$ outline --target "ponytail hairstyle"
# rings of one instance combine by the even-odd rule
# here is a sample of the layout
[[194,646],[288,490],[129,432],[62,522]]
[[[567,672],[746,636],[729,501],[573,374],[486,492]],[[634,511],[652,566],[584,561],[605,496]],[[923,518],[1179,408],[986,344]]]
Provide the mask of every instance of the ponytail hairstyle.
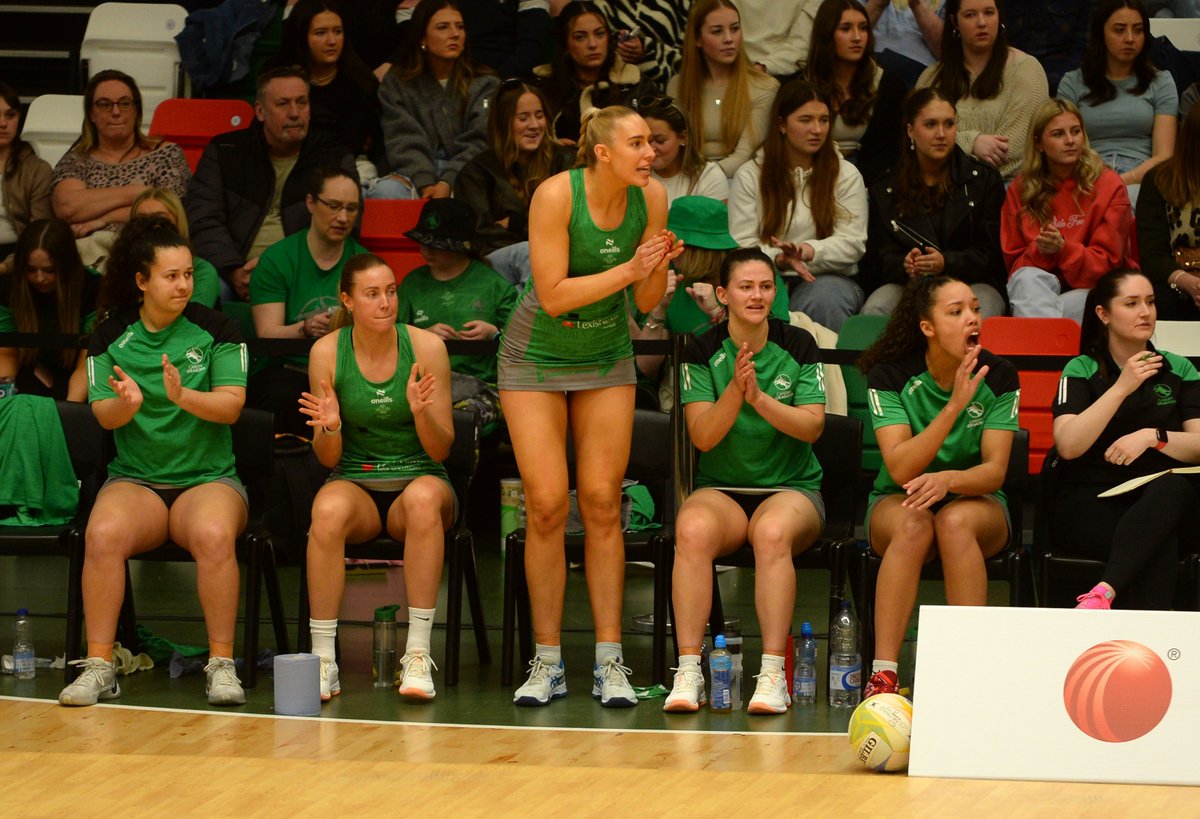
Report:
[[719,283],[722,288],[728,288],[734,271],[743,264],[758,262],[765,264],[774,276],[775,267],[771,259],[759,248],[754,247],[750,248],[739,248],[728,253],[722,262],[719,274]]
[[576,167],[595,168],[597,161],[595,150],[596,145],[611,145],[613,140],[617,123],[629,116],[637,116],[637,112],[624,106],[610,106],[600,109],[593,109],[582,114],[579,144],[577,155]]
[[[907,145],[901,150],[897,164],[893,171],[896,213],[900,216],[909,216],[920,213],[930,213],[943,208],[950,192],[949,167],[953,154],[948,155],[939,182],[933,186],[926,185],[914,145],[911,149]],[[946,102],[957,113],[953,102],[949,100],[933,85],[910,91],[906,96],[902,107],[904,123],[913,127],[926,106],[936,101]]]
[[[759,184],[762,218],[759,228],[759,239],[768,245],[772,236],[784,236],[795,212],[798,192],[788,154],[788,146],[785,126],[787,118],[803,105],[815,101],[829,107],[829,101],[808,81],[796,79],[785,84],[774,100],[770,117],[771,129],[762,147],[763,153]],[[816,239],[826,238],[833,234],[839,216],[835,193],[840,170],[840,158],[831,135],[827,134],[825,141],[814,156],[812,170],[800,193],[812,214],[816,230]]]
[[1128,267],[1118,267],[1104,274],[1089,291],[1085,304],[1080,336],[1080,352],[1091,357],[1096,361],[1102,375],[1106,379],[1116,376],[1116,372],[1110,371],[1111,356],[1108,348],[1109,334],[1107,325],[1099,318],[1096,308],[1101,306],[1110,311],[1113,300],[1118,296],[1121,284],[1126,279],[1137,276],[1145,277],[1144,273]]
[[[815,16],[806,68],[806,76],[832,103],[831,112],[836,108],[838,117],[848,125],[855,126],[867,123],[877,98],[877,90],[873,88],[876,73],[875,40],[866,8],[857,0],[825,0],[819,7]],[[845,96],[841,88],[834,80],[834,70],[837,60],[837,54],[834,36],[840,25],[843,16],[847,11],[859,13],[868,24],[868,34],[862,57],[855,68],[849,86],[849,97]]]
[[920,321],[931,318],[937,292],[944,286],[961,280],[945,275],[931,276],[917,276],[910,280],[883,333],[862,355],[856,363],[862,373],[868,373],[876,365],[900,360],[927,348],[929,342],[920,329]]
[[137,284],[137,277],[149,278],[151,268],[160,250],[180,247],[190,249],[187,241],[168,217],[160,213],[130,220],[120,232],[110,252],[101,286],[97,314],[100,321],[118,311],[138,307],[142,301],[142,293]]
[[[339,295],[349,299],[353,291],[358,275],[364,271],[378,267],[383,267],[391,271],[390,267],[386,261],[379,256],[369,252],[365,252],[356,255],[347,260],[343,267],[339,285]],[[353,326],[353,316],[351,311],[347,308],[342,298],[339,310],[335,312],[331,325],[331,332]]]
[[[19,237],[15,247],[13,268],[9,275],[11,283],[10,307],[16,332],[73,335],[79,335],[83,316],[82,293],[89,273],[83,265],[70,225],[56,218],[32,221]],[[48,255],[54,266],[56,278],[55,300],[57,321],[54,325],[41,326],[37,307],[27,277],[30,255],[37,250],[42,250]],[[35,348],[19,348],[18,353],[19,366],[25,368],[35,366],[39,351]],[[76,349],[65,349],[58,352],[59,363],[66,369],[72,368],[78,354]]]
[[[521,201],[527,206],[537,187],[551,175],[555,153],[555,145],[551,132],[549,103],[543,90],[537,86],[518,80],[506,80],[499,87],[490,107],[488,123],[488,142],[490,149],[504,170],[507,180]],[[519,148],[513,135],[513,123],[521,98],[527,94],[532,94],[538,99],[546,119],[542,140],[533,155],[526,161],[522,162]]]
[[1052,217],[1051,202],[1058,190],[1058,182],[1052,177],[1047,160],[1040,147],[1043,134],[1052,120],[1064,113],[1074,115],[1082,129],[1082,147],[1072,175],[1078,186],[1074,194],[1076,207],[1081,209],[1079,196],[1091,196],[1096,182],[1105,169],[1103,161],[1090,145],[1082,116],[1075,104],[1065,99],[1051,98],[1042,104],[1033,116],[1025,146],[1023,162],[1020,173],[1021,182],[1020,201],[1025,212],[1044,227]]
[[971,97],[982,100],[991,99],[999,95],[1003,82],[1003,72],[1008,60],[1008,45],[1003,8],[1000,0],[994,0],[998,21],[998,30],[989,59],[983,71],[972,82],[964,60],[964,51],[956,17],[961,7],[961,0],[947,0],[944,7],[944,26],[941,41],[941,57],[931,83],[939,89],[949,101],[956,103],[961,99]]

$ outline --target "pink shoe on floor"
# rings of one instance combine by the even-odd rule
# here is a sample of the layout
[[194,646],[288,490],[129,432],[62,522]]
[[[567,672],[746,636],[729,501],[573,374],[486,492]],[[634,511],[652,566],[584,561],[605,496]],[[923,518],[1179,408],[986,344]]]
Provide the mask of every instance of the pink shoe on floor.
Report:
[[1112,602],[1113,592],[1102,584],[1097,584],[1093,589],[1086,593],[1077,597],[1077,604],[1076,609],[1085,609],[1108,610],[1112,609]]

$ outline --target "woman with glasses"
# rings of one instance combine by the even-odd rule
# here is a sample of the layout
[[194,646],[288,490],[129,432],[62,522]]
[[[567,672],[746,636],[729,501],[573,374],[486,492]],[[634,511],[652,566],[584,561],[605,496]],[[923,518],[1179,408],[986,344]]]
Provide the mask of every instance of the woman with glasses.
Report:
[[885,72],[875,59],[875,42],[866,8],[857,0],[824,0],[815,16],[805,76],[832,102],[831,136],[842,156],[856,164],[868,186],[884,171],[894,166],[900,152],[901,104],[907,88],[896,72]]
[[451,196],[456,176],[467,162],[486,148],[487,104],[498,84],[497,78],[484,67],[472,61],[463,16],[455,0],[424,0],[415,8],[405,41],[404,60],[393,65],[379,87],[383,129],[391,177],[379,180],[370,192],[373,198],[443,198]]
[[[338,289],[342,268],[348,259],[366,250],[351,235],[360,209],[360,191],[358,181],[340,167],[325,167],[314,172],[305,202],[311,215],[311,225],[268,247],[260,258],[250,285],[251,312],[258,338],[319,338],[330,331],[338,302]],[[296,398],[307,386],[307,358],[289,356],[257,361],[248,386],[248,405],[275,412],[275,430],[304,436],[309,431],[296,409]]]
[[656,154],[651,175],[665,187],[669,203],[683,196],[704,196],[724,202],[728,199],[728,181],[718,163],[707,161],[700,150],[698,139],[691,139],[690,135],[694,133],[686,113],[672,98],[660,95],[641,96],[636,102],[638,110],[651,128],[651,144]]
[[581,113],[590,109],[616,105],[632,106],[633,100],[654,90],[653,82],[642,78],[638,67],[625,62],[613,47],[612,33],[603,11],[591,0],[573,0],[565,5],[557,19],[557,54],[552,63],[535,67],[534,74],[546,92],[552,107],[552,130],[556,138],[565,144],[572,144],[578,141]]
[[89,80],[84,93],[84,117],[81,136],[55,167],[52,179],[54,211],[57,216],[70,224],[77,238],[92,237],[89,241],[79,243],[84,264],[94,265],[106,256],[120,225],[128,221],[133,200],[148,187],[166,188],[181,197],[185,194],[191,173],[182,149],[177,145],[144,136],[142,132],[142,97],[134,79],[120,71],[109,69],[97,73]]
[[742,31],[739,11],[731,0],[697,0],[690,9],[679,73],[668,82],[667,92],[690,114],[694,128],[693,138],[701,140],[701,152],[705,157],[718,163],[726,177],[732,179],[738,169],[755,154],[770,130],[770,108],[779,85],[775,79],[755,69],[742,46]]
[[511,283],[523,287],[530,275],[528,216],[530,202],[538,186],[553,175],[574,165],[575,152],[571,147],[558,145],[549,133],[548,122],[549,106],[541,87],[511,78],[500,85],[490,107],[488,123],[488,148],[468,162],[456,178],[455,197],[471,206],[479,218],[477,234],[481,252],[490,266]]
[[21,139],[21,106],[17,91],[5,83],[0,83],[0,276],[13,271],[15,243],[27,225],[35,220],[53,217],[51,199],[51,169],[47,162],[39,158],[31,145]]

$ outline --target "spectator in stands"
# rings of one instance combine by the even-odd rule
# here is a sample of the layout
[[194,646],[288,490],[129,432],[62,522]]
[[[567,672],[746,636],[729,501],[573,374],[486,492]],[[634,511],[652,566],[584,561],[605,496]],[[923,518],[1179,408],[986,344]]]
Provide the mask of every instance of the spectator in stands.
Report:
[[[159,213],[167,217],[186,240],[190,237],[186,213],[180,199],[174,192],[161,188],[147,188],[136,198],[131,206],[130,220]],[[193,260],[193,290],[191,300],[209,308],[216,308],[220,293],[221,279],[211,263],[194,255]]]
[[1146,172],[1172,155],[1175,149],[1178,105],[1178,93],[1170,73],[1156,70],[1150,59],[1149,19],[1140,0],[1102,0],[1096,6],[1082,67],[1067,73],[1060,84],[1058,96],[1076,104],[1084,118],[1092,147],[1107,165],[1117,171],[1127,186],[1131,201],[1136,204],[1139,186]]
[[112,660],[116,627],[124,593],[126,559],[172,540],[194,556],[197,587],[208,635],[209,661],[205,667],[207,700],[212,705],[238,705],[246,701],[232,658],[240,582],[234,542],[247,522],[248,497],[236,474],[230,427],[239,418],[245,398],[246,349],[235,323],[217,312],[189,302],[191,257],[187,243],[164,217],[150,217],[133,221],[114,243],[101,294],[103,317],[92,336],[87,365],[89,402],[99,424],[111,431],[116,453],[87,522],[82,582],[87,634],[87,658],[75,662],[83,673],[60,693],[60,705],[86,706],[121,696]]
[[337,163],[348,171],[353,168],[353,155],[328,133],[309,132],[310,116],[307,79],[300,68],[282,67],[261,72],[257,81],[256,120],[249,128],[217,135],[204,150],[185,200],[196,254],[212,263],[226,282],[222,298],[247,301],[252,271],[264,249],[308,226],[311,217],[306,201],[310,176],[315,168]]
[[842,156],[854,163],[869,187],[886,169],[893,168],[900,153],[901,106],[907,88],[896,72],[887,72],[874,60],[875,46],[866,10],[858,0],[825,0],[817,10],[805,76],[832,104],[831,136]]
[[[338,289],[344,264],[353,256],[367,251],[351,235],[362,204],[357,178],[338,166],[325,166],[312,172],[305,202],[312,223],[267,248],[260,257],[250,284],[250,301],[256,335],[260,338],[319,338],[330,331],[338,303]],[[256,362],[248,387],[248,405],[274,412],[276,431],[302,435],[308,431],[304,420],[296,411],[297,396],[307,387],[306,357],[278,357]]]
[[883,461],[868,501],[864,527],[871,550],[882,557],[875,592],[875,657],[863,697],[899,691],[897,662],[916,598],[921,567],[936,556],[941,559],[948,605],[987,605],[987,577],[984,561],[1004,548],[1013,534],[1003,487],[1016,429],[1019,382],[1015,367],[979,346],[981,315],[970,287],[946,275],[913,278],[881,337],[863,355],[857,364],[868,373],[871,419]]
[[668,93],[692,117],[693,139],[701,139],[701,151],[706,158],[717,161],[727,178],[732,178],[736,172],[759,148],[770,130],[770,108],[779,82],[755,69],[743,49],[740,14],[731,0],[696,0],[690,9],[681,64],[678,73],[668,82]]
[[597,0],[614,30],[617,54],[627,63],[637,66],[643,77],[653,82],[659,90],[664,89],[669,79],[675,71],[681,57],[680,48],[683,42],[690,0]]
[[472,61],[463,16],[455,0],[425,0],[415,10],[406,42],[404,61],[393,66],[379,88],[387,156],[392,175],[377,182],[370,195],[377,198],[443,198],[451,195],[458,172],[471,158],[486,149],[487,106],[499,82],[489,69]]
[[1141,267],[1155,287],[1157,315],[1165,320],[1200,319],[1200,107],[1194,107],[1184,120],[1176,153],[1161,165],[1154,168],[1144,178],[1136,209],[1136,228]]
[[639,99],[636,106],[651,129],[651,144],[655,152],[655,159],[652,168],[652,176],[664,185],[669,203],[682,196],[703,196],[724,202],[728,199],[729,183],[720,165],[705,158],[701,152],[699,137],[691,138],[696,133],[683,109],[670,96],[650,95]]
[[[12,273],[0,279],[0,332],[79,335],[89,330],[94,320],[101,278],[82,264],[70,226],[58,219],[51,218],[32,221],[18,239]],[[0,378],[14,378],[16,392],[81,402],[86,399],[87,387],[85,367],[86,352],[75,349],[10,348],[0,348]]]
[[11,273],[14,261],[12,255],[18,238],[31,221],[50,218],[53,214],[51,191],[51,169],[48,163],[38,157],[32,146],[21,139],[21,111],[19,95],[7,83],[0,83],[0,276]]
[[1155,290],[1148,279],[1136,271],[1123,267],[1104,274],[1089,293],[1081,333],[1081,355],[1067,362],[1054,407],[1054,444],[1062,460],[1053,477],[1051,536],[1062,551],[1104,561],[1105,567],[1096,585],[1076,599],[1080,609],[1111,609],[1118,600],[1121,608],[1170,610],[1173,606],[1180,547],[1194,544],[1200,496],[1194,475],[1163,474],[1142,486],[1106,499],[1097,494],[1125,481],[1200,462],[1200,376],[1187,358],[1155,348],[1151,343],[1156,324]]
[[[398,321],[432,332],[444,340],[487,341],[497,338],[519,297],[516,289],[482,261],[478,253],[477,216],[470,206],[456,199],[429,200],[424,206],[418,224],[404,235],[417,242],[426,264],[410,272],[399,286]],[[486,427],[501,419],[497,379],[497,361],[494,353],[483,355],[450,355],[455,408],[473,411],[481,425]]]
[[1030,121],[1038,106],[1048,98],[1046,75],[1035,58],[1008,46],[1000,0],[947,0],[940,62],[923,71],[917,87],[932,86],[956,106],[958,118],[958,144],[968,153],[998,169],[1006,180],[1011,179],[1020,168]]
[[128,221],[132,200],[147,187],[163,187],[181,196],[186,192],[191,173],[182,149],[177,145],[145,136],[142,131],[143,106],[141,93],[134,79],[123,72],[108,68],[92,76],[83,92],[84,116],[81,136],[55,167],[52,180],[54,209],[57,216],[71,225],[77,239],[92,238],[79,244],[84,263],[94,265],[107,256],[120,225]]
[[944,25],[944,0],[866,0],[865,4],[875,40],[877,62],[887,71],[894,72],[909,89],[914,86],[923,70],[937,61],[941,51],[941,41]]
[[[455,0],[472,40],[471,50],[477,62],[504,78],[530,75],[535,66],[542,63],[552,48],[553,24],[545,2],[538,0],[524,0],[501,2],[494,0]],[[421,0],[409,26],[416,26],[419,10],[426,0]]]
[[1005,0],[1005,23],[1010,44],[1037,59],[1046,73],[1051,97],[1057,94],[1061,79],[1067,72],[1079,66],[1085,50],[1089,23],[1096,0]]
[[1129,256],[1132,227],[1132,211],[1126,189],[1117,173],[1106,167],[1090,146],[1078,109],[1068,101],[1053,98],[1043,103],[1032,120],[1021,172],[1008,189],[1001,217],[1001,244],[1009,274],[1007,287],[1014,317],[1068,317],[1081,322],[1087,292],[1102,275],[1117,266],[1135,266]]
[[358,159],[360,177],[366,185],[378,177],[378,166],[385,163],[378,96],[379,82],[356,52],[343,25],[344,15],[338,0],[299,0],[285,21],[281,49],[275,63],[279,65],[299,65],[307,71],[309,80],[310,128],[314,131],[328,131],[338,138]]
[[741,167],[730,188],[730,232],[741,247],[759,246],[785,275],[799,278],[790,299],[791,308],[808,314],[813,320],[835,331],[862,306],[864,295],[857,281],[857,264],[865,252],[867,236],[867,193],[859,171],[839,154],[830,136],[830,101],[806,80],[794,80],[781,89],[771,111],[772,130],[764,143],[762,155]]
[[957,126],[954,106],[930,86],[911,93],[903,103],[909,147],[900,153],[899,164],[871,186],[868,251],[863,283],[868,295],[862,313],[891,315],[909,280],[918,276],[947,275],[969,284],[977,299],[984,318],[1006,314],[1004,294],[1007,274],[999,241],[1000,214],[1005,195],[1003,182],[995,168],[967,155],[955,142]]
[[742,15],[744,47],[748,58],[755,68],[776,78],[781,84],[796,76],[806,65],[814,38],[814,19],[821,0],[797,0],[782,3],[775,0],[740,0],[739,9]]
[[572,0],[563,8],[556,21],[557,37],[557,52],[553,62],[535,67],[534,74],[545,90],[552,109],[552,130],[555,137],[565,144],[574,144],[578,141],[581,111],[613,105],[635,106],[634,101],[654,90],[653,83],[644,79],[636,66],[625,63],[614,49],[609,24],[600,8],[589,0]]
[[513,285],[523,286],[530,276],[528,232],[528,208],[536,187],[551,176],[574,166],[575,151],[554,141],[548,130],[548,105],[543,91],[535,85],[512,79],[501,84],[490,107],[488,122],[488,148],[467,163],[455,179],[455,197],[469,204],[479,218],[477,237],[488,264]]

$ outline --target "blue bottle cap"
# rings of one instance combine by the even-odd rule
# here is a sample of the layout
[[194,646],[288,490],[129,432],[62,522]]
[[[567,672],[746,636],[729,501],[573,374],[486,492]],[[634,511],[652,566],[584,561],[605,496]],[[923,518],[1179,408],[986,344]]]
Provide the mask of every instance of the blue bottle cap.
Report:
[[26,608],[21,608],[16,611],[17,616],[27,616],[29,612]]
[[802,623],[801,636],[805,638],[812,637],[814,634],[812,624],[806,621]]
[[714,644],[716,648],[725,648],[727,647],[725,635],[723,634],[718,634],[714,639]]

